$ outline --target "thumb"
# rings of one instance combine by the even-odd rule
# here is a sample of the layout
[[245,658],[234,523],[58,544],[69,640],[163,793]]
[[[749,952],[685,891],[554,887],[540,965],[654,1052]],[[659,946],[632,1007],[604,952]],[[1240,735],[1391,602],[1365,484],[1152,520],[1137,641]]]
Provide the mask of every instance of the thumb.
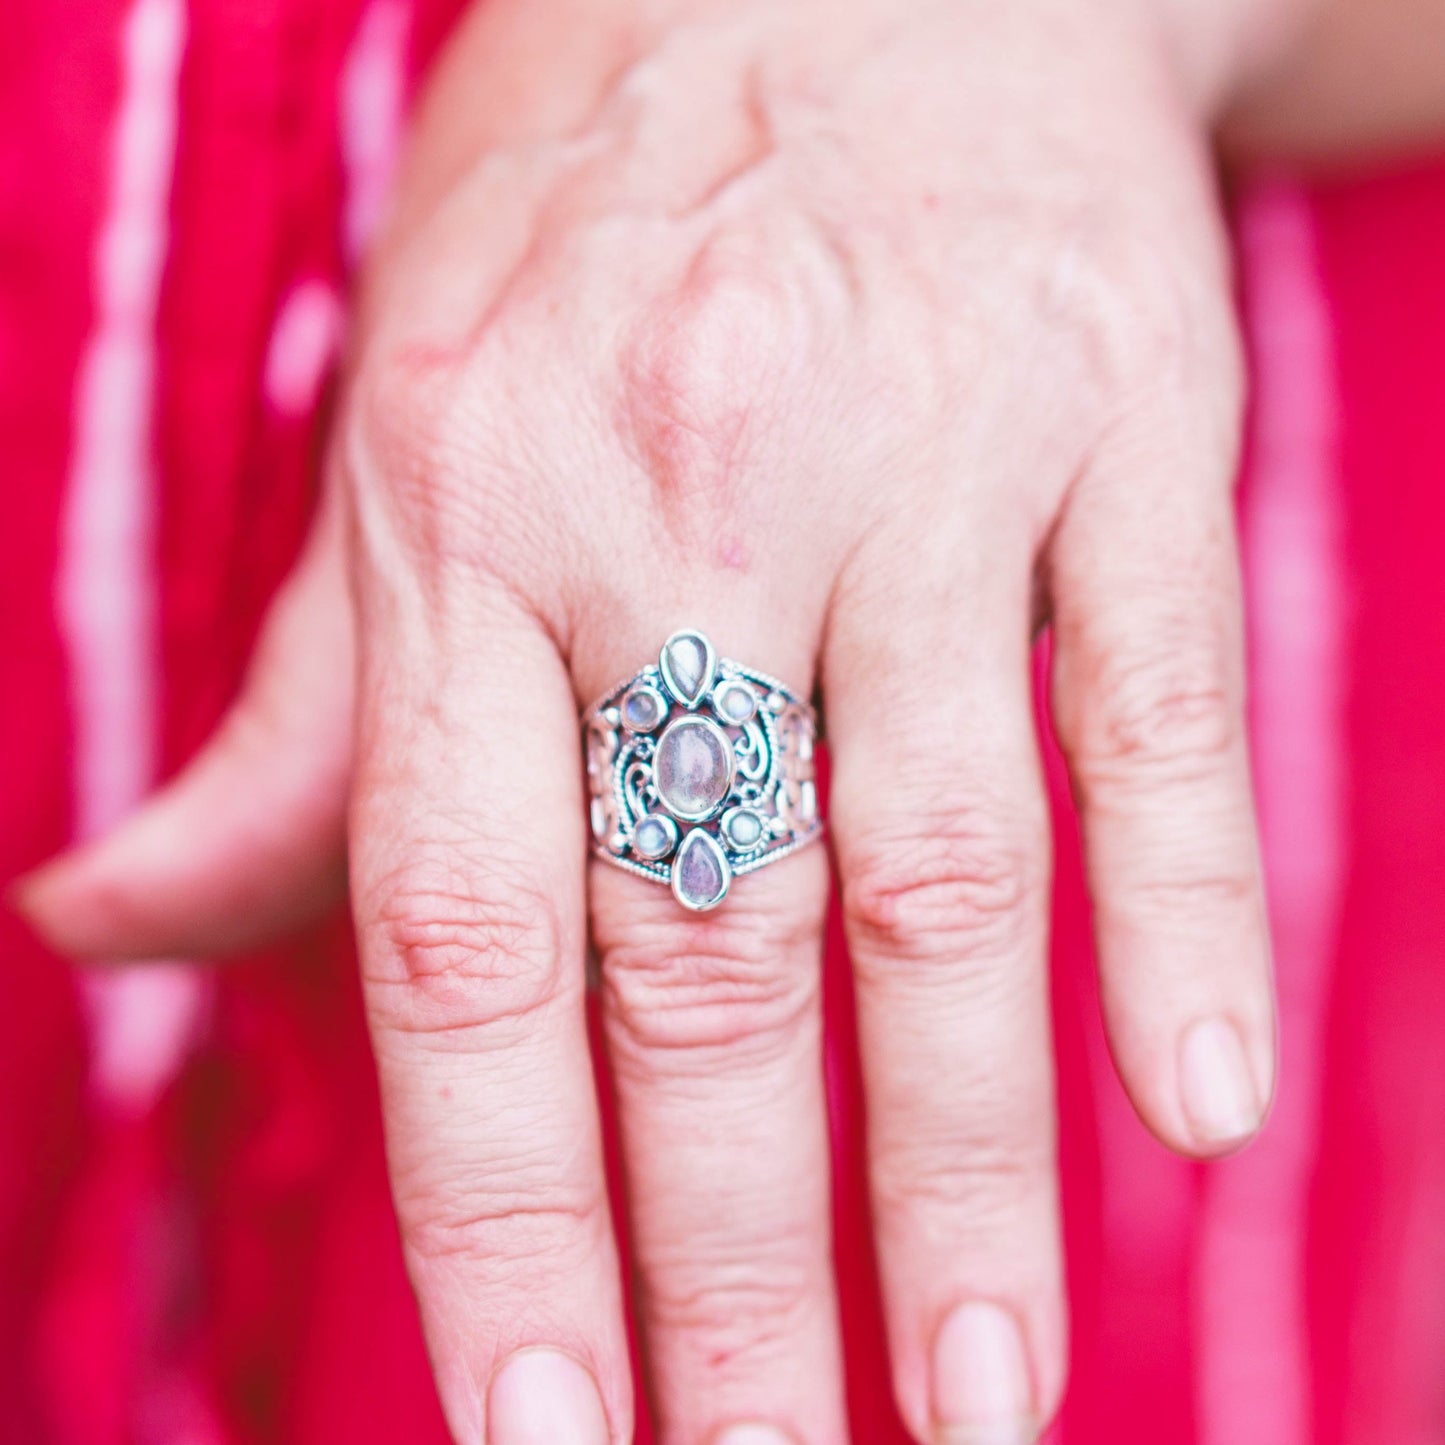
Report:
[[350,765],[354,650],[338,517],[328,510],[319,520],[302,560],[272,606],[241,695],[211,741],[181,774],[113,831],[54,860],[14,885],[10,901],[58,951],[75,957],[120,959],[222,954],[254,947],[317,916],[339,897],[344,887],[344,822]]

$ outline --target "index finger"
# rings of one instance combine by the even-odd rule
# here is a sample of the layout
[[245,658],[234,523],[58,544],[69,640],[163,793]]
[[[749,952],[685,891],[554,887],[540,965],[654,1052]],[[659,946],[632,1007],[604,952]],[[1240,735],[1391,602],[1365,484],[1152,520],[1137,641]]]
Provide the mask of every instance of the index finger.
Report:
[[597,1113],[584,1016],[584,847],[574,708],[565,670],[541,627],[506,597],[479,586],[461,618],[397,605],[365,629],[353,845],[354,897],[367,1009],[381,1082],[390,1169],[403,1241],[446,1414],[457,1439],[497,1445],[598,1445],[631,1438],[630,1382],[617,1258],[606,1199]]

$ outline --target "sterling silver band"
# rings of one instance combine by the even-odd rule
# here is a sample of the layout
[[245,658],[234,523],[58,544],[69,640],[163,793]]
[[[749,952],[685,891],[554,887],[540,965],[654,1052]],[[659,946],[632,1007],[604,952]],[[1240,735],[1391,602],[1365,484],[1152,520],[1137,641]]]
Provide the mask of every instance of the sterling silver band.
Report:
[[726,897],[733,878],[779,860],[822,835],[813,770],[817,721],[813,709],[774,677],[718,656],[703,632],[686,629],[673,634],[662,647],[658,662],[616,686],[585,711],[582,718],[594,853],[606,861],[670,887],[681,905],[697,912],[715,908]]

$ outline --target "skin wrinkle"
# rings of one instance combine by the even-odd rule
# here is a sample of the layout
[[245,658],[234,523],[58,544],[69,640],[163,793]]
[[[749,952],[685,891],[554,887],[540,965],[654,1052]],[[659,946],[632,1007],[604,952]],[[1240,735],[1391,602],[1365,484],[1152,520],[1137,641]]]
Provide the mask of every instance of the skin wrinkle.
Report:
[[811,1033],[820,982],[812,962],[820,941],[820,922],[811,916],[742,912],[731,918],[702,914],[679,926],[677,919],[613,919],[605,905],[599,909],[595,928],[602,957],[601,973],[605,1023],[616,1044],[635,1066],[668,1073],[707,1072],[731,1051],[735,1064],[775,1056]]
[[707,1283],[680,1290],[665,1298],[655,1290],[649,1292],[649,1302],[657,1327],[708,1336],[709,1361],[715,1368],[736,1364],[751,1355],[779,1353],[799,1324],[816,1310],[813,1294],[818,1282],[814,1277],[805,1275],[792,1279],[782,1272],[779,1261],[764,1262],[762,1268],[753,1260],[719,1284],[714,1260],[707,1263],[713,1268]]
[[955,953],[968,940],[970,953],[1027,914],[1042,892],[1036,839],[1025,846],[1022,842],[943,820],[936,830],[916,838],[854,843],[843,901],[854,930],[874,947],[897,954],[906,949]]
[[[737,981],[709,978],[690,988],[675,982],[672,992],[658,992],[639,982],[619,977],[616,965],[603,973],[603,994],[609,1037],[615,1049],[645,1076],[709,1073],[721,1063],[730,1061],[732,1066],[774,1059],[807,1032],[808,1019],[819,1001],[815,987],[761,980],[745,985]],[[673,1056],[666,1066],[661,1061],[665,1055]]]
[[[499,1261],[504,1268],[516,1268],[520,1257],[516,1238],[529,1241],[538,1252],[554,1253],[557,1238],[575,1236],[579,1226],[589,1232],[597,1227],[599,1211],[607,1216],[602,1198],[574,1206],[551,1202],[544,1204],[490,1197],[485,1208],[459,1207],[454,1200],[433,1222],[417,1219],[414,1212],[406,1230],[408,1247],[434,1262],[451,1257],[482,1267]],[[503,1250],[497,1247],[496,1235],[507,1236],[511,1248]]]
[[500,1206],[515,1209],[526,1203],[564,1206],[566,1211],[581,1216],[593,1215],[604,1196],[592,1186],[586,1152],[580,1139],[564,1145],[542,1138],[532,1126],[532,1115],[544,1109],[546,1096],[543,1080],[507,1079],[509,1087],[532,1085],[527,1111],[518,1111],[511,1131],[494,1139],[485,1169],[457,1165],[457,1147],[467,1133],[475,1130],[476,1120],[461,1108],[447,1110],[430,1140],[430,1154],[420,1153],[396,1174],[396,1183],[402,1190],[426,1181],[430,1206],[439,1211],[462,1213],[466,1202],[482,1194],[499,1201]]
[[764,171],[779,154],[778,138],[765,96],[761,68],[754,63],[746,69],[742,81],[742,111],[746,120],[747,134],[739,145],[737,158],[704,183],[702,190],[675,214],[679,220],[722,208],[727,192],[742,185],[745,180]]

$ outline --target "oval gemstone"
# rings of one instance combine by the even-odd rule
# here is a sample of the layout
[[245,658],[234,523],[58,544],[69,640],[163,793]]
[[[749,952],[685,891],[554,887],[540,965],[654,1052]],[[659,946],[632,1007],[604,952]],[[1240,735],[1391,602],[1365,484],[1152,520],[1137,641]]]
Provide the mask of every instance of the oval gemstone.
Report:
[[663,733],[658,743],[654,763],[654,782],[661,801],[674,816],[687,821],[696,821],[710,816],[728,795],[733,782],[735,759],[729,739],[716,724],[704,717],[688,716],[675,721]]
[[687,908],[701,912],[716,906],[726,896],[732,875],[728,861],[716,841],[705,830],[693,829],[685,838],[672,866],[671,884],[675,897]]

